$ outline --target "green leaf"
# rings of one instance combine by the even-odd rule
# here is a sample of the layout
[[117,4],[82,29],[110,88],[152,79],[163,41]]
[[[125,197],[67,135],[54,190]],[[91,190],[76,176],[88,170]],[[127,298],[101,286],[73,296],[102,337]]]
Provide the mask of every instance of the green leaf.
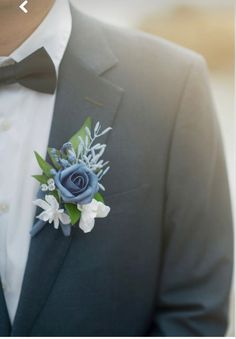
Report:
[[[56,161],[53,155],[52,154],[52,148],[48,148],[48,153],[51,160],[55,168],[58,170],[61,168],[60,166]],[[56,152],[59,157],[60,155],[60,153],[57,149]]]
[[86,134],[86,127],[90,129],[91,131],[92,121],[92,120],[89,116],[84,123],[82,127],[70,140],[75,151],[77,152],[80,141],[79,142],[79,137],[83,138],[81,139],[84,140],[85,140]]
[[74,204],[66,203],[65,206],[67,212],[71,219],[71,224],[74,225],[79,221],[81,214],[82,213],[78,210],[76,205]]
[[94,197],[94,199],[100,202],[104,203],[104,199],[102,195],[100,193],[96,193]]
[[46,175],[33,175],[32,177],[42,184],[47,184],[48,178]]
[[52,177],[51,170],[54,168],[49,164],[36,152],[34,152],[38,163],[43,172],[48,178]]

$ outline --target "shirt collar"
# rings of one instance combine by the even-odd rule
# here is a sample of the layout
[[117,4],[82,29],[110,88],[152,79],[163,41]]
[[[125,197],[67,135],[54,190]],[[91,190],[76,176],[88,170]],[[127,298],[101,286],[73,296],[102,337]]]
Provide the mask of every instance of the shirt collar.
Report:
[[[57,73],[58,73],[59,66],[62,59],[68,43],[71,34],[72,24],[72,19],[71,15],[70,6],[68,0],[56,0],[52,8],[46,17],[38,27],[31,35],[31,36],[24,41],[21,46],[20,46],[14,51],[11,54],[7,59],[12,59],[17,62],[21,61],[23,59],[41,47],[45,48],[52,59],[56,69]],[[0,61],[5,61],[1,57]]]

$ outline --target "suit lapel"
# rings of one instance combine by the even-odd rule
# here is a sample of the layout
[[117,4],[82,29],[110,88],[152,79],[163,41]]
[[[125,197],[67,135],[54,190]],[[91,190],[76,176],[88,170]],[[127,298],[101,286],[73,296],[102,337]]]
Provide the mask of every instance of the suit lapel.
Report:
[[112,126],[122,95],[123,90],[90,70],[85,68],[75,57],[75,56],[68,51],[68,56],[63,64],[60,81],[58,89],[58,95],[56,103],[54,116],[51,133],[48,146],[60,148],[64,142],[68,141],[71,136],[79,129],[87,117],[90,116],[94,122],[99,121],[101,122],[103,127]]
[[1,280],[0,283],[0,337],[9,336],[10,334],[11,329],[11,325],[10,322],[6,305],[5,300],[1,283]]
[[[116,65],[118,61],[112,53],[97,26],[94,26],[94,21],[77,12],[76,15],[72,9],[74,26],[72,30],[72,35],[60,69],[58,88],[52,125],[49,141],[49,146],[58,148],[72,136],[81,126],[87,116],[91,116],[94,122],[100,121],[104,127],[112,126],[117,111],[122,97],[123,90],[117,86],[101,77],[102,73]],[[36,237],[31,240],[30,249],[19,303],[13,327],[12,334],[16,336],[28,335],[36,320],[48,297],[73,240],[73,232],[70,238],[64,237],[60,231],[56,231],[48,224]],[[86,33],[89,35],[89,40],[84,41]],[[80,31],[81,37],[76,33]],[[80,27],[75,27],[78,23]],[[93,41],[97,43],[94,46]]]

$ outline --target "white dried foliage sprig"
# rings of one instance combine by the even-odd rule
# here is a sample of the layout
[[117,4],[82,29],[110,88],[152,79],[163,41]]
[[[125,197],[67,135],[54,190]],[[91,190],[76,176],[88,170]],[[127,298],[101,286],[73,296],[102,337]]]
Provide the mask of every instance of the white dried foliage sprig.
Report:
[[[87,126],[85,130],[86,134],[84,141],[80,136],[78,141],[80,141],[77,153],[77,162],[85,165],[95,173],[96,173],[99,181],[106,175],[110,168],[108,165],[110,161],[105,161],[101,159],[106,149],[106,144],[95,143],[96,140],[101,137],[108,133],[113,128],[109,127],[105,129],[106,130],[101,131],[101,126],[100,122],[97,122],[94,128],[93,134]],[[105,190],[104,186],[99,182],[99,187],[103,190]]]

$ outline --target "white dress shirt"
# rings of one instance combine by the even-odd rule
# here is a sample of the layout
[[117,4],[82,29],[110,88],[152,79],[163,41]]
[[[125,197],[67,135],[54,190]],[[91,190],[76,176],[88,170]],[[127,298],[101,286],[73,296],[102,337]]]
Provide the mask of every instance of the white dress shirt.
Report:
[[[11,322],[13,322],[18,304],[28,255],[30,240],[30,230],[34,221],[35,208],[32,202],[36,197],[39,186],[31,175],[41,173],[35,160],[33,152],[35,150],[45,157],[47,148],[53,114],[56,94],[52,95],[39,93],[16,84],[0,87],[0,274],[7,306]],[[12,59],[18,62],[39,48],[44,47],[52,59],[58,73],[59,66],[67,46],[71,32],[72,20],[68,0],[56,0],[54,6],[41,24],[27,40],[8,57],[0,57],[0,66]]]

